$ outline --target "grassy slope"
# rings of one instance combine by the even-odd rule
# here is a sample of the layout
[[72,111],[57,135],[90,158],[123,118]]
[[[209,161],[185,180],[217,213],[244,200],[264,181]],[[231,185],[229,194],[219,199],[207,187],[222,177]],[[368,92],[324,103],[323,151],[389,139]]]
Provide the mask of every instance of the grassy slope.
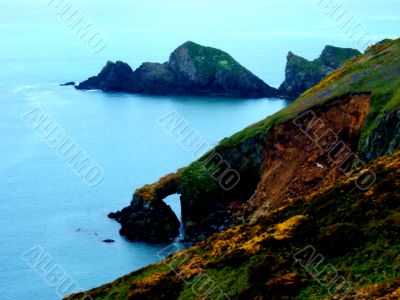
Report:
[[[388,288],[378,288],[372,285],[378,283],[392,286],[392,291],[400,288],[400,213],[400,151],[391,156],[383,157],[370,163],[369,167],[377,174],[377,182],[368,192],[358,190],[354,182],[357,169],[352,178],[342,177],[332,185],[323,187],[316,193],[305,198],[297,199],[294,204],[273,212],[266,218],[256,224],[238,226],[213,236],[189,249],[169,257],[163,262],[150,266],[89,292],[92,299],[159,299],[201,299],[193,293],[192,282],[203,273],[232,298],[240,298],[247,299],[257,297],[279,299],[322,299],[329,296],[328,290],[316,282],[300,265],[295,263],[293,256],[296,252],[308,245],[313,245],[326,259],[317,269],[321,270],[328,265],[334,266],[345,279],[364,296],[371,300],[369,293],[375,292],[374,299],[389,292]],[[213,299],[218,295],[211,293],[208,298]],[[172,271],[170,267],[174,268],[179,274]],[[190,260],[184,261],[186,254]]]
[[234,58],[227,53],[221,50],[215,48],[209,47],[205,47],[197,44],[193,42],[188,42],[185,44],[188,49],[190,57],[192,57],[196,68],[199,74],[203,74],[204,77],[209,77],[213,76],[218,69],[229,70],[233,72],[242,72],[246,69],[239,64]]
[[293,118],[301,112],[309,108],[329,101],[340,96],[351,93],[372,92],[372,103],[371,112],[363,131],[364,138],[374,127],[374,124],[378,116],[384,114],[386,109],[397,107],[400,105],[400,92],[398,88],[400,85],[400,40],[388,41],[381,44],[371,47],[364,55],[360,55],[349,61],[340,69],[334,72],[320,83],[307,91],[301,96],[291,105],[275,114],[241,131],[229,138],[223,141],[218,147],[233,147],[250,137],[260,134],[266,134],[270,128],[277,124],[287,120]]

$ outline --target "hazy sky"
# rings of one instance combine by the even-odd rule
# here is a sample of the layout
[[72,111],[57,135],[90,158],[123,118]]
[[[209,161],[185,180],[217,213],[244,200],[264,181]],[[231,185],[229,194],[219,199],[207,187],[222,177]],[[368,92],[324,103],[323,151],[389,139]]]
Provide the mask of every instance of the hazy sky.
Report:
[[[331,0],[203,0],[199,1],[187,0],[82,0],[78,1],[63,0],[64,3],[71,3],[92,23],[102,31],[109,41],[104,51],[96,56],[86,49],[78,39],[56,15],[55,10],[48,6],[50,0],[0,0],[0,59],[13,59],[30,56],[39,59],[71,59],[84,58],[88,61],[94,61],[93,70],[98,68],[107,59],[120,59],[135,64],[145,61],[164,61],[168,59],[168,54],[177,46],[188,40],[224,49],[265,79],[271,75],[264,74],[252,56],[277,56],[264,58],[270,66],[282,73],[287,51],[291,50],[310,59],[315,58],[326,44],[333,44],[337,46],[363,48],[355,44],[327,13],[322,7]],[[400,0],[333,0],[338,2],[375,41],[385,38],[399,38],[400,18]]]
[[[329,0],[213,0],[194,1],[190,0],[106,0],[54,0],[53,3],[61,2],[73,4],[88,16],[99,22],[110,34],[119,31],[161,33],[168,33],[173,32],[180,35],[189,35],[198,34],[217,35],[232,30],[232,34],[239,35],[284,35],[291,36],[295,35],[322,34],[334,26],[321,9]],[[400,19],[400,2],[396,0],[332,0],[339,3],[364,25],[368,25],[368,30],[377,35],[397,34],[396,29]],[[0,4],[0,31],[6,30],[10,26],[16,26],[19,21],[23,20],[32,22],[32,27],[39,28],[46,23],[46,19],[51,18],[47,4],[52,0],[2,0]],[[119,25],[129,25],[129,28],[118,28]]]

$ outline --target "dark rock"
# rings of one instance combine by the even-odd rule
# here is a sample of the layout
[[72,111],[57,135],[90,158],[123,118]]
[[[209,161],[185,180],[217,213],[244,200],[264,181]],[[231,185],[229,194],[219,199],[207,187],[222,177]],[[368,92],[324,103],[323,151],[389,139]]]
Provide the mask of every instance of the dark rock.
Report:
[[113,243],[116,241],[112,239],[106,239],[101,242],[108,243]]
[[168,63],[161,64],[157,63],[144,63],[133,73],[132,80],[132,85],[128,87],[128,92],[143,94],[158,94],[162,95],[167,94],[177,89],[176,84],[175,78],[175,74],[169,69]]
[[110,91],[121,92],[126,91],[132,83],[132,78],[133,72],[130,66],[124,62],[118,61],[116,63],[108,61],[106,65],[97,76],[90,77],[89,79],[83,82],[79,83],[76,87],[77,89],[86,90],[97,89],[101,90],[105,92],[112,92]]
[[147,201],[141,198],[134,197],[131,203],[131,205],[118,212],[109,214],[109,217],[118,221],[121,225],[120,234],[130,240],[137,241],[142,241],[152,243],[162,243],[167,242],[179,235],[180,223],[170,206],[169,206],[162,201]]
[[109,62],[97,76],[91,77],[76,87],[83,90],[96,89],[107,91],[164,95],[188,95],[211,96],[257,98],[278,96],[278,91],[265,83],[241,65],[225,52],[214,48],[201,46],[192,42],[186,42],[172,53],[168,62],[162,64],[158,63],[143,63],[134,73],[127,63],[119,62],[115,63]]
[[69,82],[62,84],[59,85],[61,86],[75,86],[76,83],[72,81],[73,82]]
[[340,68],[345,61],[350,59],[361,53],[357,50],[349,48],[342,48],[330,46],[326,46],[322,52],[319,58],[312,61],[307,60],[290,52],[287,54],[287,63],[285,71],[285,80],[278,89],[282,97],[289,99],[296,99],[304,92],[315,85],[332,72]]
[[378,117],[376,121],[376,129],[366,136],[365,142],[361,145],[363,146],[360,150],[360,155],[363,160],[368,161],[372,160],[384,155],[389,155],[393,154],[396,150],[400,148],[400,108],[388,110],[385,114]]
[[119,213],[112,212],[108,214],[108,218],[115,219],[117,218],[118,214]]

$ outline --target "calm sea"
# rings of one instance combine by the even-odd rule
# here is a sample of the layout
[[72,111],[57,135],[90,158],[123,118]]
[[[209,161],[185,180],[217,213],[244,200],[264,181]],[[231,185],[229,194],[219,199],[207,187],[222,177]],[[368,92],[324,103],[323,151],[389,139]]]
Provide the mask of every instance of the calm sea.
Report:
[[[21,258],[22,254],[35,247],[48,254],[49,260],[84,289],[95,287],[158,260],[157,252],[165,246],[128,242],[118,235],[119,225],[108,219],[106,215],[129,204],[133,190],[191,162],[193,158],[179,143],[158,125],[157,120],[174,110],[188,121],[190,128],[197,130],[205,141],[212,145],[241,129],[283,108],[288,103],[275,99],[260,99],[256,100],[184,97],[158,97],[77,91],[69,87],[58,87],[59,83],[72,80],[79,81],[97,73],[107,60],[124,60],[136,68],[141,61],[166,61],[171,51],[187,39],[226,50],[240,62],[271,85],[278,86],[283,79],[286,53],[291,50],[310,59],[317,56],[325,44],[353,47],[353,43],[313,1],[201,1],[157,1],[153,0],[117,1],[69,1],[107,38],[107,46],[96,55],[57,16],[55,10],[48,6],[48,1],[18,1],[2,0],[0,4],[0,280],[0,299],[58,299],[57,289],[39,275]],[[40,109],[64,130],[67,135],[104,171],[104,180],[95,187],[88,186],[29,125],[21,116],[35,109]],[[399,28],[399,7],[396,1],[381,1],[376,10],[362,1],[363,11],[357,8],[358,1],[343,1],[367,29],[372,30],[376,38],[395,37],[396,32],[386,32],[387,28]],[[168,200],[179,216],[179,202],[173,198]],[[102,243],[103,239],[115,239],[115,244]]]

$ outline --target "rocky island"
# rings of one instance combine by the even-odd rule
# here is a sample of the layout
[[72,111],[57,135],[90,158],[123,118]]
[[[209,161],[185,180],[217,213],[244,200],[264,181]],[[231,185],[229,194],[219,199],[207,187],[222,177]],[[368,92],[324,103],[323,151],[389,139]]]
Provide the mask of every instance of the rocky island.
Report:
[[218,49],[202,46],[190,41],[180,46],[171,54],[168,62],[162,63],[144,63],[135,71],[127,64],[121,61],[113,62],[108,62],[99,74],[74,86],[78,89],[84,90],[97,89],[107,92],[119,92],[160,95],[186,95],[232,97],[258,98],[267,97],[278,97],[278,91],[264,82],[241,65],[227,53]]
[[91,90],[95,89],[107,92],[120,92],[157,95],[186,95],[253,98],[277,97],[294,100],[304,92],[319,82],[332,72],[342,66],[344,62],[361,53],[356,49],[326,46],[319,57],[311,62],[290,52],[287,56],[287,62],[285,70],[285,80],[278,89],[271,87],[242,66],[227,53],[215,48],[205,47],[190,41],[180,46],[171,54],[168,62],[162,63],[144,63],[135,71],[126,63],[121,61],[113,62],[109,61],[97,76],[92,77],[78,84],[74,82],[69,82],[61,85],[65,86],[72,85],[78,90]]
[[306,59],[289,52],[287,56],[287,62],[285,70],[285,80],[279,88],[280,95],[284,98],[293,100],[300,96],[304,92],[318,83],[328,75],[342,66],[344,62],[361,53],[358,50],[349,48],[342,48],[327,45],[324,49],[319,57],[312,61]]
[[[126,208],[112,216],[122,223],[122,233],[133,239],[143,240],[143,233],[137,233],[134,224],[156,224],[157,228],[174,228],[176,221],[167,209],[163,209],[163,199],[173,193],[181,194],[182,214],[189,239],[201,241],[191,248],[168,256],[165,260],[127,275],[113,282],[86,292],[70,296],[66,299],[80,299],[85,296],[94,299],[375,299],[397,299],[400,294],[400,235],[400,151],[400,96],[400,40],[387,40],[368,48],[364,54],[356,56],[306,92],[296,101],[281,111],[253,125],[222,141],[214,150],[190,165],[136,190],[132,203]],[[241,181],[231,190],[223,189],[209,174],[222,172],[220,156],[241,174]],[[329,270],[319,281],[314,278],[328,266]],[[155,240],[160,233],[154,234],[151,225],[148,233]],[[165,229],[167,234],[175,236],[174,229]],[[210,287],[204,290],[195,288],[204,285]]]

